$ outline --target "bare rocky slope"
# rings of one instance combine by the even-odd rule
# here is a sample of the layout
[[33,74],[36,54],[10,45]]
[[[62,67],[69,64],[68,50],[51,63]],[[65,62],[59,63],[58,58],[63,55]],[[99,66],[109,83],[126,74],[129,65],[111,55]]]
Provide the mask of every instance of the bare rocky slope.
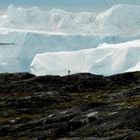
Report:
[[131,73],[127,73],[106,77],[97,75],[93,75],[89,73],[81,73],[62,77],[58,76],[41,76],[37,77],[28,73],[0,74],[0,139],[3,140],[64,140],[140,140],[140,72],[135,72]]

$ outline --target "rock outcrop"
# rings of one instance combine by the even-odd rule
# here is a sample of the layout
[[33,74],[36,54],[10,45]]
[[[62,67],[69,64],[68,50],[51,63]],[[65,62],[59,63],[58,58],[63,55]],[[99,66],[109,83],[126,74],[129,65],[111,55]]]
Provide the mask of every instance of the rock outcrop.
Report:
[[133,73],[127,73],[106,77],[97,75],[93,75],[89,73],[82,73],[60,77],[61,76],[41,76],[37,77],[28,73],[0,74],[0,139],[5,140],[42,140],[89,140],[140,140],[140,72],[135,72]]

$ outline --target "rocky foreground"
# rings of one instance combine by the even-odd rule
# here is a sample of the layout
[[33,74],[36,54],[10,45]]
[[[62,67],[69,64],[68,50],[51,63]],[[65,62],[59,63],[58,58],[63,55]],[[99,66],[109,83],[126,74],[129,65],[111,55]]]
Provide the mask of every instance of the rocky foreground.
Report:
[[37,77],[31,74],[27,73],[5,74],[0,74],[0,139],[3,140],[64,140],[140,140],[140,72],[135,72],[133,73],[128,73],[107,77],[99,76],[86,73],[76,74],[62,77],[58,76],[43,76]]

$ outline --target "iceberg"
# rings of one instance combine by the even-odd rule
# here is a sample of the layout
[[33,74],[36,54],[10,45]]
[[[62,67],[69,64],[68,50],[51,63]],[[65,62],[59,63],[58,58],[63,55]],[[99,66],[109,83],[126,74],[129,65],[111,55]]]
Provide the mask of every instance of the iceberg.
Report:
[[113,6],[108,10],[102,13],[97,16],[96,21],[98,24],[99,28],[99,32],[102,34],[112,34],[125,35],[130,36],[134,34],[139,34],[140,30],[140,14],[139,16],[140,10],[140,6],[130,5],[117,5]]
[[140,6],[130,5],[116,5],[112,7],[108,10],[98,14],[93,12],[68,12],[64,10],[58,9],[54,9],[47,11],[42,11],[37,7],[26,9],[18,7],[18,8],[13,5],[10,5],[7,10],[7,15],[0,24],[1,27],[15,28],[18,29],[39,30],[41,30],[51,32],[75,33],[80,33],[104,35],[136,35],[140,33]]
[[[136,40],[131,42],[116,44],[104,44],[99,47],[90,49],[76,51],[70,52],[57,52],[38,54],[35,56],[32,62],[31,67],[32,73],[38,75],[57,75],[55,74],[62,75],[67,75],[69,70],[71,71],[71,74],[75,73],[84,72],[88,72],[100,75],[111,75],[119,73],[122,73],[128,70],[138,71],[136,70],[139,70],[134,68],[139,68],[140,56],[139,58],[140,46],[140,40]],[[138,65],[138,67],[134,66]]]

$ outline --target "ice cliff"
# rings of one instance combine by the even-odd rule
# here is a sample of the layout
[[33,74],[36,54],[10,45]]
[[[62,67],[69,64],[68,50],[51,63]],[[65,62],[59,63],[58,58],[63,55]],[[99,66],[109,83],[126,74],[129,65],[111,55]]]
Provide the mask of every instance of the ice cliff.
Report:
[[112,44],[104,44],[99,47],[95,48],[77,51],[71,52],[66,52],[48,53],[40,54],[36,55],[31,65],[32,69],[32,72],[38,75],[53,74],[64,75],[68,74],[68,70],[72,71],[70,73],[88,72],[101,75],[112,75],[118,73],[122,73],[128,71],[133,71],[137,70],[138,67],[139,69],[140,56],[139,58],[140,48],[140,40],[135,40],[137,41],[133,41],[125,43],[117,44],[118,45]]

